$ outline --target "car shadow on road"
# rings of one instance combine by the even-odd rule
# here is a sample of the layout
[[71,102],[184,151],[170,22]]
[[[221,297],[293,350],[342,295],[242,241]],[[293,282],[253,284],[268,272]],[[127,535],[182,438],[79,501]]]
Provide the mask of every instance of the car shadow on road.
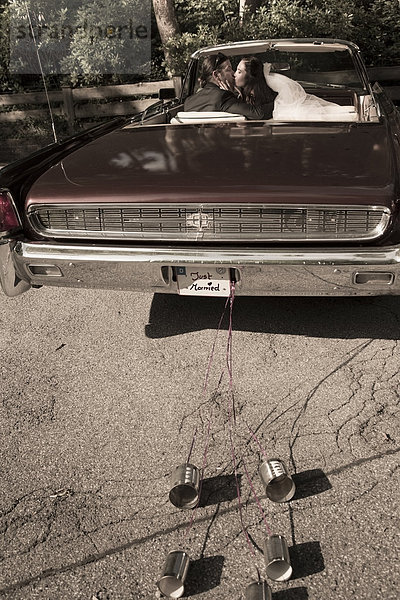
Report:
[[[356,338],[391,339],[400,339],[400,300],[395,297],[383,296],[377,297],[339,298],[291,297],[235,297],[233,309],[233,330],[266,333],[302,335],[314,337],[348,339]],[[146,336],[150,338],[162,338],[207,329],[216,329],[224,309],[226,298],[202,298],[163,294],[155,294],[152,301],[148,323],[145,328]],[[228,329],[228,309],[222,327]]]

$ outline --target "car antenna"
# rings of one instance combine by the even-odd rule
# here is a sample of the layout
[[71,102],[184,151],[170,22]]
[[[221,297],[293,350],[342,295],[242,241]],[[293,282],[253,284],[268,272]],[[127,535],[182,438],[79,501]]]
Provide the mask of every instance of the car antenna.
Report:
[[25,0],[25,6],[32,37],[35,47],[38,62],[43,82],[47,101],[48,106],[50,115],[52,129],[54,140],[56,143],[58,142],[52,110],[49,96],[45,77],[40,56],[37,42],[33,28],[28,5]]

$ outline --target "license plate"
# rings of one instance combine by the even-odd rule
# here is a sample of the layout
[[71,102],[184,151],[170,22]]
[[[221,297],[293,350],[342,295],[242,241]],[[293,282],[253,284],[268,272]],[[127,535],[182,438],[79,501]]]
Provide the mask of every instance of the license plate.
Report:
[[215,267],[192,266],[188,267],[176,267],[177,282],[179,294],[183,295],[200,296],[221,296],[228,297],[230,294],[230,269],[222,267]]

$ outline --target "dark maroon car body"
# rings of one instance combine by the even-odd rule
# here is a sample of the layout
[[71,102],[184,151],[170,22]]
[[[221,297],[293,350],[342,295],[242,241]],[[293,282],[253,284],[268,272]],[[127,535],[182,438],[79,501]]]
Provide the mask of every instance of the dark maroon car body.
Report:
[[[159,102],[142,114],[129,119],[117,119],[41,151],[0,171],[0,276],[4,292],[12,297],[34,286],[87,287],[179,293],[179,269],[211,269],[226,273],[239,295],[371,295],[400,293],[399,273],[400,239],[399,202],[400,143],[400,116],[379,85],[371,86],[356,45],[338,40],[286,40],[282,42],[270,40],[203,49],[193,56],[180,98]],[[283,73],[294,53],[317,60],[325,43],[328,54],[342,65],[344,53],[353,62],[353,76],[344,69],[328,71],[330,78],[346,77],[344,85],[327,81],[326,61],[320,83],[314,70],[314,82],[301,82],[306,91],[345,106],[353,112],[351,119],[292,121],[230,121],[222,115],[186,122],[181,112],[184,98],[196,90],[197,72],[201,59],[219,49],[234,57],[259,52],[268,57],[284,53]],[[293,63],[304,70],[307,61]]]

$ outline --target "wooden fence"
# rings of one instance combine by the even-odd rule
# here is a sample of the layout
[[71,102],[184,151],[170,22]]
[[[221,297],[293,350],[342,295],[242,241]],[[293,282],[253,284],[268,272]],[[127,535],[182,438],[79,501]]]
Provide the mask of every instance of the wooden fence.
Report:
[[[99,118],[133,114],[140,112],[156,101],[159,88],[174,88],[174,80],[165,80],[163,81],[121,85],[103,86],[88,88],[63,88],[59,91],[48,92],[53,114],[64,117],[68,123],[72,127],[77,120],[98,120]],[[0,123],[11,123],[29,118],[46,118],[49,114],[45,92],[23,93],[0,95]]]

